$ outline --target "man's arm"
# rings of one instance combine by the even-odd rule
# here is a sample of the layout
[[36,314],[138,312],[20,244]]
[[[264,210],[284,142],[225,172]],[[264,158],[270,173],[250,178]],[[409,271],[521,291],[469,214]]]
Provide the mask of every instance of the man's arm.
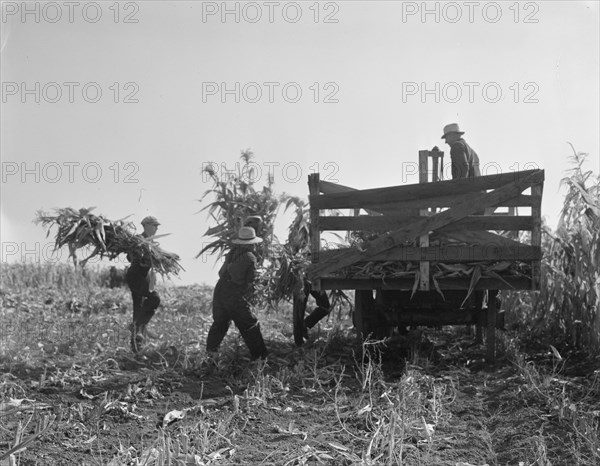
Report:
[[249,252],[246,255],[245,259],[247,262],[246,269],[246,273],[245,280],[248,287],[248,292],[254,293],[255,288],[255,284],[257,276],[257,258],[253,253]]

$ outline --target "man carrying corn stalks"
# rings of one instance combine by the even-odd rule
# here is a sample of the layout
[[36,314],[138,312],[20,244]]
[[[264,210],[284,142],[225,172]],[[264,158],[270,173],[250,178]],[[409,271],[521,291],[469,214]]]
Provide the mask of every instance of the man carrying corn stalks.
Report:
[[262,242],[262,238],[256,236],[254,228],[245,226],[240,228],[237,239],[232,240],[233,245],[226,257],[223,265],[219,271],[219,279],[214,289],[213,302],[213,322],[208,334],[206,347],[209,354],[215,354],[220,344],[228,331],[232,319],[250,351],[253,360],[266,357],[267,352],[258,321],[251,311],[249,301],[254,293],[257,265],[257,260],[253,251],[254,246]]
[[[126,281],[131,291],[133,304],[133,321],[130,327],[131,337],[130,341],[132,352],[138,353],[147,337],[154,335],[147,330],[147,326],[154,314],[160,303],[160,298],[158,294],[154,289],[156,280],[156,276],[153,266],[151,256],[142,250],[138,252],[131,252],[126,255],[131,264],[126,273]],[[148,216],[143,219],[141,223],[144,229],[141,236],[145,238],[150,238],[155,235],[160,224],[156,218],[152,216]]]

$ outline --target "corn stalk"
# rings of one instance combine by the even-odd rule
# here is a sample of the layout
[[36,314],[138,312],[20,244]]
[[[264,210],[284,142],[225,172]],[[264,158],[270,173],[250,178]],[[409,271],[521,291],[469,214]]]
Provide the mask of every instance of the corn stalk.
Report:
[[224,178],[219,176],[216,170],[211,165],[205,166],[204,171],[213,180],[213,186],[203,194],[199,202],[204,204],[211,195],[213,200],[203,207],[200,212],[207,211],[210,221],[215,224],[209,228],[204,235],[213,239],[199,251],[196,258],[205,253],[216,254],[218,259],[229,249],[231,241],[237,237],[238,231],[248,217],[253,216],[259,216],[262,221],[257,235],[263,239],[261,258],[267,257],[274,238],[274,223],[280,202],[273,192],[273,179],[270,173],[266,185],[259,189],[254,186],[255,174],[252,161],[254,154],[248,149],[241,153],[242,164],[237,166],[237,172]]
[[594,178],[591,171],[583,171],[582,167],[587,155],[577,151],[571,146],[573,153],[571,160],[574,166],[561,181],[561,185],[566,187],[567,191],[557,229],[554,235],[549,235],[549,246],[544,261],[542,291],[533,309],[536,320],[537,327],[567,339],[576,346],[590,348],[600,352],[600,177]]
[[112,260],[121,254],[128,254],[133,257],[144,254],[150,256],[153,268],[162,275],[177,274],[184,268],[179,264],[179,255],[161,249],[154,240],[164,235],[147,238],[135,234],[135,226],[130,222],[125,222],[125,218],[116,221],[112,221],[101,215],[96,215],[92,213],[93,208],[82,208],[78,210],[69,207],[56,210],[54,215],[42,211],[38,211],[34,220],[35,224],[40,224],[47,229],[47,238],[53,227],[57,227],[55,238],[55,251],[66,245],[69,250],[69,256],[77,266],[78,262],[77,251],[83,248],[92,248],[91,254],[79,263],[83,267],[92,258],[96,256]]

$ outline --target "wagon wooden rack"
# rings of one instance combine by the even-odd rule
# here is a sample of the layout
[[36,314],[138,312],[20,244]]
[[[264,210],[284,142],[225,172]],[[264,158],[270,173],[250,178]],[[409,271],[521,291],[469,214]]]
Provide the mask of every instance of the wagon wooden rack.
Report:
[[[309,175],[311,251],[311,262],[306,274],[315,290],[355,290],[354,324],[360,338],[388,332],[396,326],[476,324],[479,340],[486,328],[487,361],[493,362],[495,357],[496,319],[500,304],[497,298],[498,290],[540,290],[541,235],[541,204],[545,171],[539,169],[497,174],[458,180],[443,180],[443,151],[419,151],[420,183],[360,190],[321,180],[319,173]],[[324,249],[320,237],[323,231],[356,232],[375,236],[353,246],[339,249]],[[409,273],[377,277],[360,275],[355,272],[366,264],[380,264],[385,262],[405,266]],[[472,270],[471,275],[447,276],[434,271],[462,264]],[[529,231],[528,240],[519,241],[519,231]],[[521,273],[506,274],[507,265]],[[349,209],[352,215],[339,215],[340,209]],[[528,215],[515,215],[519,208]],[[487,267],[490,273],[480,273]]]

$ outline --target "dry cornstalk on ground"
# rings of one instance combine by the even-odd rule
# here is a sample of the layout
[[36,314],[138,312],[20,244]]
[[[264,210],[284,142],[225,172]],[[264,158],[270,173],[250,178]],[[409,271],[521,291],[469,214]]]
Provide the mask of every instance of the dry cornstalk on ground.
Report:
[[132,258],[143,255],[149,255],[154,269],[162,275],[178,274],[183,268],[179,263],[180,257],[176,254],[163,250],[154,240],[163,235],[146,238],[135,234],[134,224],[123,219],[112,221],[101,215],[96,215],[92,213],[93,208],[82,208],[78,210],[69,207],[55,210],[54,215],[40,211],[36,214],[35,223],[40,224],[47,229],[47,235],[49,237],[52,227],[57,226],[57,231],[55,237],[55,249],[58,250],[67,244],[70,256],[77,265],[77,249],[88,247],[92,249],[91,254],[80,262],[83,267],[92,257],[98,256],[112,260],[121,254],[129,254]]

